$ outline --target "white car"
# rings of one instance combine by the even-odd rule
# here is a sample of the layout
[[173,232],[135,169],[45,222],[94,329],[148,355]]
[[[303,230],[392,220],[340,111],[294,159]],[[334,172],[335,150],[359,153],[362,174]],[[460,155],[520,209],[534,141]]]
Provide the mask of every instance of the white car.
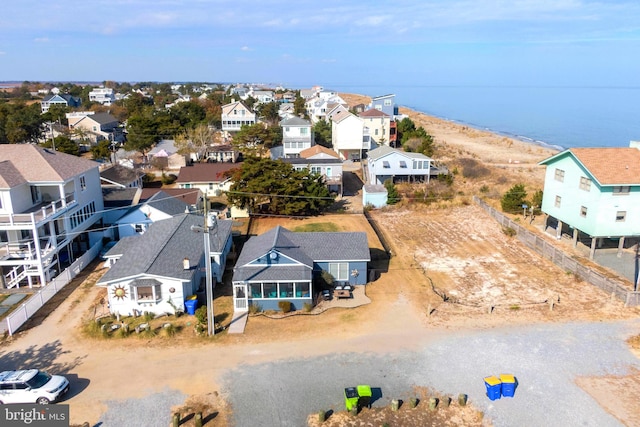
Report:
[[57,375],[51,375],[43,371],[35,369],[20,370],[0,372],[0,404],[21,403],[30,403],[45,404],[58,401],[69,389],[69,382],[65,377]]

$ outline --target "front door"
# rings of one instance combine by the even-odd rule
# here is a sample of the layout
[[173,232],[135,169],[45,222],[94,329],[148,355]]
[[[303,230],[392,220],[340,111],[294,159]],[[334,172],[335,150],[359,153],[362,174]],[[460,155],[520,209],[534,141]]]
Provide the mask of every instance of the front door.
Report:
[[234,287],[234,311],[248,311],[247,284],[235,284]]

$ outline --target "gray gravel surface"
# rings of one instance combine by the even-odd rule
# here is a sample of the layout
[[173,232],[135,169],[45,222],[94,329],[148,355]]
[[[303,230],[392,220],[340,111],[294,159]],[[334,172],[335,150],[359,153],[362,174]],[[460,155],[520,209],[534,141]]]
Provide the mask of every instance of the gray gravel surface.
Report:
[[183,404],[187,396],[176,390],[165,389],[159,392],[153,393],[139,399],[113,400],[104,402],[107,406],[107,410],[103,415],[99,421],[94,427],[165,427],[170,425],[171,421],[170,407]]
[[[576,377],[628,373],[631,367],[640,368],[638,360],[627,348],[624,339],[638,330],[639,322],[592,323],[548,324],[524,327],[520,326],[480,331],[457,331],[431,339],[420,351],[383,354],[351,353],[304,359],[292,359],[257,365],[244,365],[224,375],[224,391],[232,407],[235,426],[304,426],[308,415],[323,409],[343,410],[343,388],[360,384],[369,384],[380,392],[372,406],[387,406],[393,398],[407,399],[412,397],[412,386],[424,386],[456,397],[458,393],[467,393],[471,402],[496,426],[617,426],[622,424],[604,411],[591,397],[574,383]],[[513,373],[519,382],[514,397],[491,401],[485,395],[484,376]]]

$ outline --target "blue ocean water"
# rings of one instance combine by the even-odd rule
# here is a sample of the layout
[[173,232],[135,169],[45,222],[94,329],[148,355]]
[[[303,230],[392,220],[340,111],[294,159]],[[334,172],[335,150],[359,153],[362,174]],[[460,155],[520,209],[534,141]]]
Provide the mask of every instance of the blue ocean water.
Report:
[[371,87],[354,88],[351,92],[375,96],[395,93],[397,104],[431,115],[533,142],[562,149],[574,147],[628,147],[630,140],[640,140],[640,87],[510,87],[488,86],[408,86]]

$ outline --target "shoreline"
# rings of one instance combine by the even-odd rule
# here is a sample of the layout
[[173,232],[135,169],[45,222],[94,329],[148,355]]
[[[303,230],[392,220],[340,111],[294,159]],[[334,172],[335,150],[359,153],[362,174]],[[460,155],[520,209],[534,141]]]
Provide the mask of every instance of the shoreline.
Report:
[[[458,157],[465,154],[478,159],[490,165],[518,165],[530,167],[538,167],[539,162],[564,150],[563,146],[559,147],[523,136],[487,129],[460,121],[440,117],[419,111],[413,108],[405,106],[399,106],[399,113],[408,116],[416,125],[424,128],[433,138],[437,146],[442,149],[437,149],[439,158],[435,160],[448,160],[450,155],[454,154]],[[351,106],[359,104],[368,104],[372,98],[367,95],[340,93],[341,97]]]

